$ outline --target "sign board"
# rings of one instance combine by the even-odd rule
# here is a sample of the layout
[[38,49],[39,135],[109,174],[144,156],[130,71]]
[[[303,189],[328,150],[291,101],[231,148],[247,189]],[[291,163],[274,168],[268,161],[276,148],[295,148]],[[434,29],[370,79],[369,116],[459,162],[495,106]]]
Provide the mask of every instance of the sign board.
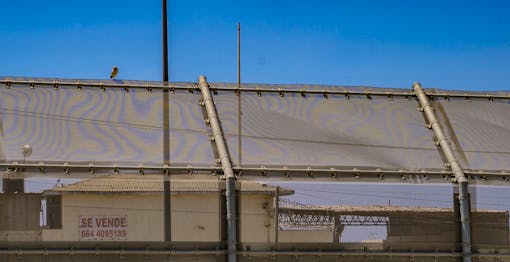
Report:
[[127,240],[128,224],[127,219],[127,215],[122,216],[110,215],[100,215],[96,216],[80,216],[79,221],[79,240],[96,240],[100,241],[123,240]]

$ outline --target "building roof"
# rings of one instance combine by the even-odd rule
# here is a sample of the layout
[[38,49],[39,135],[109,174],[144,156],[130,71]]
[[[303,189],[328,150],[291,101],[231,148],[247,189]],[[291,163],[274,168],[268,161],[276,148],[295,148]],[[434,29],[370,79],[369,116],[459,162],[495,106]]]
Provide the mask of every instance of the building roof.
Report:
[[[61,187],[45,191],[47,193],[156,193],[163,192],[163,175],[158,175],[150,174],[144,175],[125,174],[121,175],[110,175],[82,181]],[[207,177],[198,175],[194,175],[187,178],[180,177],[175,179],[171,178],[170,183],[170,188],[171,192],[205,193],[210,192],[219,192],[225,189],[225,182],[216,178]],[[253,181],[237,181],[236,185],[236,189],[244,193],[267,194],[275,194],[277,187]],[[279,195],[291,195],[295,191],[285,188],[280,188]]]

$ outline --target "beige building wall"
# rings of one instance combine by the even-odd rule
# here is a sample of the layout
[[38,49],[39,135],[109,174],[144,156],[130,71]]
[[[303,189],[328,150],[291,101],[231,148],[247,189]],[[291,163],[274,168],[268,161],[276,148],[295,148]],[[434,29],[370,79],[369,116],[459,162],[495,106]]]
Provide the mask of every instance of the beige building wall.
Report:
[[42,237],[43,241],[79,241],[80,216],[101,216],[108,215],[127,216],[127,241],[162,241],[164,236],[162,228],[163,209],[162,211],[163,200],[160,195],[146,194],[133,195],[131,194],[97,194],[90,193],[86,194],[64,194],[62,197],[62,229],[44,229]]
[[[44,229],[42,235],[43,241],[79,241],[80,216],[102,216],[106,215],[127,216],[128,230],[126,241],[164,241],[163,222],[163,202],[162,195],[157,194],[65,194],[62,197],[62,229]],[[220,193],[199,194],[180,194],[172,195],[171,203],[172,241],[184,241],[213,242],[220,241]]]
[[329,230],[325,229],[326,230],[280,230],[278,233],[278,238],[280,243],[333,243],[334,239],[333,238],[333,232],[330,228]]
[[220,227],[220,202],[221,198],[219,193],[199,193],[195,194],[182,194],[172,195],[171,203],[172,215],[171,213],[172,225],[172,241],[187,241],[210,242],[217,242],[221,240]]
[[4,231],[0,231],[0,242],[13,242],[32,241],[41,241],[42,237],[41,230],[8,230]]
[[[42,235],[43,241],[80,241],[80,216],[127,216],[127,241],[163,241],[164,237],[163,227],[163,200],[161,194],[108,194],[89,193],[85,194],[62,194],[62,229],[44,229]],[[184,194],[173,194],[171,199],[172,217],[172,241],[187,242],[217,242],[221,240],[221,218],[219,213],[222,199],[219,193],[188,193]],[[263,194],[245,194],[240,195],[240,241],[246,243],[272,244],[275,239],[275,215],[272,195]],[[279,231],[280,242],[285,242],[287,234],[295,234],[288,238],[299,242],[307,242],[307,235],[298,233],[288,233]],[[332,240],[332,232],[309,232],[315,241],[328,242]]]
[[247,243],[274,243],[275,231],[275,227],[273,199],[272,195],[258,194],[244,194],[246,193],[240,195],[240,241]]

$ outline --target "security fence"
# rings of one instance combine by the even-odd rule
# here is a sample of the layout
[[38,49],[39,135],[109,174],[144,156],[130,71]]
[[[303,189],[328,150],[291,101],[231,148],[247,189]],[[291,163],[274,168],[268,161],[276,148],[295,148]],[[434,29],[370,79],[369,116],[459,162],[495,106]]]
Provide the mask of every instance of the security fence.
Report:
[[58,261],[95,259],[109,261],[114,258],[129,261],[143,258],[155,261],[186,260],[223,261],[308,260],[389,261],[393,259],[428,261],[498,261],[510,259],[508,204],[510,169],[510,92],[461,92],[422,88],[418,83],[408,90],[359,87],[248,84],[208,83],[204,77],[197,83],[169,83],[141,81],[64,79],[1,78],[0,83],[0,166],[3,171],[0,222],[0,255],[7,259],[36,260],[42,257]]

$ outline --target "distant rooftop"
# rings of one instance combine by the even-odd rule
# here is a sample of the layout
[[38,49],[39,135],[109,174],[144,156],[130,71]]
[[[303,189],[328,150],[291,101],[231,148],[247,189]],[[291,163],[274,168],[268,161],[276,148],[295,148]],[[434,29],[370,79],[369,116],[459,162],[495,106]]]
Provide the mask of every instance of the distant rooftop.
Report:
[[[132,175],[125,174],[121,175],[106,175],[106,176],[83,181],[57,188],[45,191],[45,193],[125,193],[156,193],[163,192],[163,176],[151,174],[143,175]],[[202,193],[219,192],[225,189],[225,182],[216,178],[211,178],[207,179],[202,176],[194,175],[187,179],[180,178],[176,179],[171,179],[170,183],[171,185],[170,191],[182,193]],[[275,194],[277,187],[253,181],[237,181],[236,188],[244,193],[265,194]],[[280,195],[291,195],[295,192],[289,189],[281,188],[279,192]]]
[[[375,216],[379,215],[382,216],[390,214],[401,213],[409,214],[414,213],[453,213],[453,208],[414,207],[396,206],[381,206],[377,205],[373,206],[318,206],[296,205],[291,205],[289,206],[282,206],[283,213],[286,210],[294,213],[298,213],[327,214],[337,213],[340,215],[366,215]],[[473,213],[507,213],[507,211],[495,210],[478,210]]]

